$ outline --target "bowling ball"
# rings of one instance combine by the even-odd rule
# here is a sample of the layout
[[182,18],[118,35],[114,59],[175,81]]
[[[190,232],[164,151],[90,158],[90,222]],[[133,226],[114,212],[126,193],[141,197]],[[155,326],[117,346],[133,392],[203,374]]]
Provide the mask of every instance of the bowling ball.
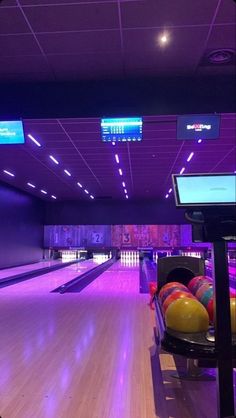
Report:
[[213,287],[209,287],[204,293],[201,298],[200,301],[205,307],[207,306],[211,298],[212,300],[213,296]]
[[178,290],[180,291],[184,291],[188,293],[190,293],[190,292],[187,287],[186,288],[183,284],[183,286],[179,285],[181,286],[177,286],[170,288],[168,288],[162,295],[160,299],[159,297],[160,302],[163,304],[167,297],[173,293],[174,292]]
[[178,282],[170,282],[168,283],[163,286],[162,287],[159,292],[159,295],[158,295],[160,299],[161,299],[164,292],[171,288],[173,288],[177,286],[178,287],[185,287],[184,285]]
[[196,298],[199,300],[201,300],[201,298],[205,292],[205,291],[209,289],[211,285],[209,283],[205,283],[205,281],[200,287],[195,294]]
[[[230,303],[231,319],[231,329],[232,333],[236,333],[236,298],[230,298]],[[213,315],[214,313],[214,301],[212,302],[213,310]]]
[[172,302],[167,309],[165,313],[165,317],[166,325],[169,328],[179,332],[188,333],[202,332],[207,331],[209,324],[209,317],[207,312],[205,308],[198,300],[191,298],[180,298]]
[[231,298],[230,301],[231,318],[231,327],[232,333],[236,333],[236,298]]
[[189,292],[182,291],[180,290],[176,290],[165,299],[163,304],[162,307],[163,312],[165,313],[169,305],[174,301],[180,298],[190,298],[195,299],[195,297]]
[[189,284],[188,282],[188,287],[193,294],[195,294],[199,288],[203,283],[203,282],[208,283],[212,283],[212,279],[207,276],[197,276],[190,280]]
[[206,307],[207,311],[209,316],[210,322],[213,322],[214,316],[214,298],[212,297],[209,301]]

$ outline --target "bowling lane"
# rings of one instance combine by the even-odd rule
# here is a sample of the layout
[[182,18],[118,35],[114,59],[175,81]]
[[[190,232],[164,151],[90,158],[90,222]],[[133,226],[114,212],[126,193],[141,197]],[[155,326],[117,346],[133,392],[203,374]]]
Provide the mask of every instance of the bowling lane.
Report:
[[59,286],[90,270],[94,268],[103,262],[102,260],[93,261],[95,260],[90,259],[81,262],[70,265],[60,269],[22,282],[0,289],[0,294],[8,294],[17,295],[20,297],[20,293],[27,294],[44,294],[49,292],[53,290]]
[[25,292],[27,284],[18,284],[18,299],[10,288],[0,294],[0,304],[1,308],[0,323],[2,343],[0,349],[0,411],[3,418],[43,418],[80,418],[155,418],[150,358],[150,349],[153,345],[153,326],[152,313],[147,306],[148,296],[139,294],[139,266],[126,266],[117,262],[80,293],[48,293],[47,285],[38,291]]
[[45,261],[45,260],[40,262],[9,268],[0,270],[0,282],[2,278],[3,279],[24,273],[30,272],[34,270],[38,270],[43,268],[47,268],[64,263],[60,260],[51,260]]

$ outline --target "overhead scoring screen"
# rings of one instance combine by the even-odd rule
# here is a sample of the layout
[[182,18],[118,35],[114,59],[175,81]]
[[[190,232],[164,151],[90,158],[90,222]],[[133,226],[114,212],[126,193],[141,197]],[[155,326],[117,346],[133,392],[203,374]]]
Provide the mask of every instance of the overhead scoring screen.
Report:
[[23,129],[23,125],[22,121],[18,120],[19,121],[0,121],[0,145],[3,144],[23,144],[25,141],[24,133]]
[[236,174],[224,174],[217,174],[181,175],[173,175],[173,179],[176,203],[177,206],[200,206],[223,205],[232,205],[236,204]]
[[215,139],[219,138],[220,119],[220,115],[182,115],[177,117],[177,139],[183,140],[196,139]]
[[119,118],[103,119],[101,120],[102,140],[105,142],[125,142],[142,141],[142,117],[133,117],[131,118]]

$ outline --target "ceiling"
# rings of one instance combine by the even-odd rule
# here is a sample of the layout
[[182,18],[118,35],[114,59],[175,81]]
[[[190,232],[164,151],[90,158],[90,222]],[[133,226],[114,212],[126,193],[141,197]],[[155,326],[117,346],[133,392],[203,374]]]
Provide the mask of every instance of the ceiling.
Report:
[[[217,49],[229,49],[235,54],[236,43],[235,28],[235,2],[231,0],[177,0],[60,0],[0,0],[0,81],[72,81],[97,79],[120,79],[129,77],[216,75],[233,74],[235,70],[233,63],[209,65],[206,56],[211,51]],[[170,41],[165,48],[159,46],[157,39],[163,31],[167,31]]]
[[[163,199],[171,186],[171,173],[180,173],[181,167],[186,167],[185,173],[232,172],[236,169],[236,114],[221,114],[220,138],[216,140],[206,140],[199,144],[195,141],[181,141],[176,139],[176,115],[168,116],[143,116],[143,141],[135,143],[118,143],[114,146],[110,143],[103,143],[101,139],[100,124],[100,118],[74,119],[52,119],[24,120],[26,143],[22,145],[2,145],[0,156],[0,180],[6,182],[46,200],[51,200],[51,194],[55,195],[58,200],[90,200],[90,193],[97,199],[109,198],[126,200],[122,181],[125,182],[129,199],[147,199],[154,198]],[[28,137],[29,133],[41,143],[41,147],[36,146]],[[16,177],[10,177],[2,171],[5,169],[13,173]],[[59,161],[57,166],[48,156],[52,155]],[[185,161],[192,151],[194,155],[190,162]],[[32,182],[36,186],[35,190],[28,186],[27,182]],[[116,152],[119,156],[120,164],[116,163],[115,156]],[[118,172],[118,167],[122,167],[123,177]],[[70,177],[64,173],[65,168],[71,173]],[[41,194],[40,189],[47,191],[47,195]],[[83,188],[78,187],[77,182],[81,183]],[[89,191],[88,195],[84,192],[85,188]]]

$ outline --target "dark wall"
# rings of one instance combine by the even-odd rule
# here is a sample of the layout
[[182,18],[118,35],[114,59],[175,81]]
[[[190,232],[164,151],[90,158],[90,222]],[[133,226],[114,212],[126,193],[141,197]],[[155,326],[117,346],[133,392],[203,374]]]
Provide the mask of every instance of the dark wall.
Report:
[[9,267],[38,261],[42,258],[43,236],[43,203],[39,200],[29,195],[11,187],[3,183],[0,183],[0,268]]
[[133,224],[181,224],[186,223],[184,216],[184,211],[176,208],[173,201],[166,202],[159,202],[154,200],[144,201],[112,201],[74,202],[70,201],[66,202],[49,203],[46,205],[45,218],[45,224],[50,225],[71,225],[75,224],[80,225],[85,224],[92,225]]
[[1,96],[5,98],[0,103],[0,112],[3,118],[33,118],[115,116],[171,114],[229,112],[234,112],[236,108],[235,97],[236,80],[234,76],[224,76],[214,77],[183,77],[136,79],[93,81],[79,83],[26,83],[18,84],[10,83],[0,84]]

